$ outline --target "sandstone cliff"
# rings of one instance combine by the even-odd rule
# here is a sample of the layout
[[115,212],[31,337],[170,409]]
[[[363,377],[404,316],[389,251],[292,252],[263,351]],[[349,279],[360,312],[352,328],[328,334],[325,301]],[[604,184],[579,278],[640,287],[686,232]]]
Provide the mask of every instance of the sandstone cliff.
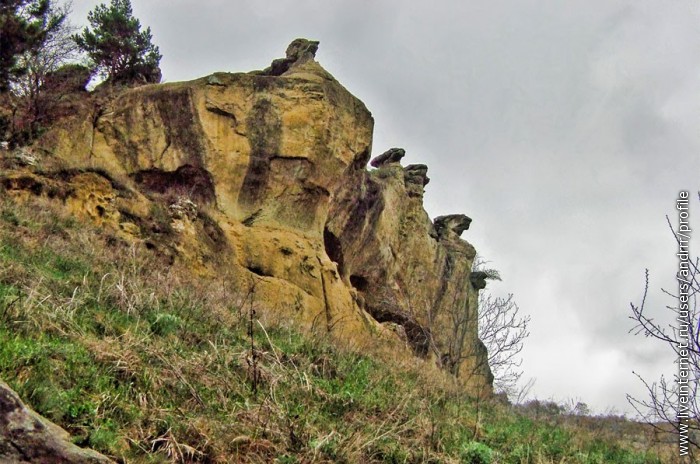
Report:
[[117,93],[106,90],[70,103],[64,118],[27,151],[6,157],[0,183],[13,196],[40,195],[62,202],[77,215],[103,225],[125,240],[141,244],[169,261],[180,260],[200,274],[225,273],[256,307],[315,331],[326,331],[358,345],[374,338],[440,365],[456,375],[474,394],[490,394],[492,381],[484,349],[477,337],[477,293],[483,282],[470,273],[476,250],[459,237],[471,220],[460,214],[430,220],[422,205],[423,192],[428,179],[425,165],[400,166],[403,149],[393,149],[372,161],[373,170],[366,169],[372,149],[373,118],[368,110],[313,59],[318,43],[299,39],[291,44],[284,59],[275,60],[268,69],[250,73],[218,73],[190,82],[146,86]]

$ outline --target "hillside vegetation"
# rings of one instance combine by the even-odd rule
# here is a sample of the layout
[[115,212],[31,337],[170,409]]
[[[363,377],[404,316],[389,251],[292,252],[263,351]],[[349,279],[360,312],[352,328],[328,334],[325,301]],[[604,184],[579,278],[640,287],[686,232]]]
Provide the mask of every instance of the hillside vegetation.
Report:
[[120,462],[249,462],[538,463],[664,463],[649,449],[654,441],[649,429],[619,417],[595,418],[567,415],[556,404],[533,402],[524,407],[470,400],[447,377],[427,376],[420,360],[398,366],[389,353],[360,352],[326,337],[300,332],[255,307],[255,288],[240,288],[224,275],[206,279],[195,277],[141,246],[128,245],[109,232],[100,231],[65,214],[61,208],[40,198],[19,203],[0,193],[0,376],[40,413],[67,429],[79,445],[95,449]]

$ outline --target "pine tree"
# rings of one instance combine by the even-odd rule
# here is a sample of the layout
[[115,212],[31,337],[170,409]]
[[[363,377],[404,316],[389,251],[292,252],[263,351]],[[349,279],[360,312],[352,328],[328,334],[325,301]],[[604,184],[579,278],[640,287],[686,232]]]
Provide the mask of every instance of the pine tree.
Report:
[[134,17],[130,0],[111,0],[110,5],[101,4],[88,14],[88,19],[92,28],[86,27],[80,34],[73,37],[79,48],[86,52],[96,71],[102,74],[110,83],[131,83],[141,81],[148,83],[160,82],[161,74],[158,65],[162,57],[157,46],[152,43],[152,35],[149,27],[142,31],[140,21]]
[[58,15],[52,14],[52,0],[1,0],[0,5],[0,93],[7,92],[13,79],[24,74],[27,70],[17,65],[19,57],[26,53],[41,47],[48,34],[59,26],[65,20],[65,15]]

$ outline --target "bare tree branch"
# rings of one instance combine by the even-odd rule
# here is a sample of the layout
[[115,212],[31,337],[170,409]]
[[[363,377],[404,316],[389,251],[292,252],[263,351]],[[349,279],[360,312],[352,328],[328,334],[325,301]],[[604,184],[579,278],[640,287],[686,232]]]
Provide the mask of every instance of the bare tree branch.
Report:
[[[630,317],[635,323],[629,333],[652,338],[664,343],[677,355],[679,370],[671,381],[663,376],[656,382],[650,382],[635,373],[646,388],[647,398],[638,398],[627,394],[628,401],[638,414],[658,430],[666,433],[670,431],[661,424],[665,423],[676,434],[681,433],[681,429],[687,425],[688,431],[689,456],[692,459],[700,454],[700,357],[700,308],[698,304],[698,292],[700,292],[700,258],[687,259],[688,275],[681,275],[680,270],[677,276],[678,281],[688,285],[687,292],[683,292],[685,300],[681,300],[681,293],[662,289],[662,293],[670,297],[674,303],[665,307],[673,314],[672,322],[667,324],[661,323],[649,314],[646,307],[649,288],[649,271],[645,269],[645,281],[643,297],[640,304],[630,303],[632,313]],[[687,367],[687,383],[683,380],[683,385],[688,387],[685,395],[681,395],[680,382],[680,358],[687,360],[683,367]],[[675,229],[667,215],[667,223],[678,244],[681,245],[681,236]],[[681,333],[679,321],[689,321],[688,330]],[[685,404],[681,404],[681,396],[686,396],[689,401]],[[689,417],[687,421],[679,420],[685,415]]]
[[497,392],[506,392],[510,397],[514,393],[518,382],[522,376],[523,372],[520,368],[522,364],[521,352],[526,338],[530,335],[528,328],[531,319],[529,315],[521,316],[519,307],[514,301],[514,297],[511,293],[506,298],[496,297],[483,291],[479,294],[479,337],[486,346],[488,351],[488,362],[494,376],[494,387]]
[[[517,385],[523,374],[521,353],[525,340],[529,335],[528,326],[530,322],[530,316],[522,316],[512,293],[505,298],[493,296],[484,290],[479,291],[476,317],[472,314],[469,301],[457,302],[453,305],[450,343],[449,350],[449,364],[455,375],[472,375],[483,370],[484,366],[479,363],[487,362],[494,377],[494,390],[498,393],[504,393],[512,399],[518,396]],[[472,267],[472,272],[480,272],[486,279],[501,280],[500,274],[497,270],[486,267],[487,261],[477,256]],[[473,358],[473,373],[459,373],[462,360]],[[472,344],[469,334],[477,334],[481,343]],[[488,355],[483,356],[484,347]]]

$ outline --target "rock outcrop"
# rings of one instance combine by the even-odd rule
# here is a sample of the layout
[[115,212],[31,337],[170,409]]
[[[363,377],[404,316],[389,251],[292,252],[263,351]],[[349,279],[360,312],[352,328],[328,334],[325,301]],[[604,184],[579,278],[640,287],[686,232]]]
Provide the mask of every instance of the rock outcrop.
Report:
[[454,215],[438,216],[434,221],[436,232],[441,237],[453,234],[459,237],[464,231],[468,230],[472,220],[465,215],[461,214],[452,214]]
[[313,60],[319,45],[319,41],[311,41],[300,38],[294,40],[288,47],[286,51],[286,58],[274,59],[271,65],[259,74],[270,76],[280,76],[288,71],[294,64],[302,64]]
[[114,463],[110,459],[94,451],[80,448],[71,442],[70,436],[65,430],[43,418],[29,408],[24,405],[16,393],[6,384],[0,380],[0,462],[11,464],[35,463],[70,464],[103,464]]
[[401,148],[393,148],[388,150],[382,154],[371,160],[370,165],[376,168],[386,165],[394,163],[399,163],[401,159],[405,156],[405,150]]
[[263,71],[236,74],[220,73],[189,82],[145,86],[110,96],[94,96],[76,106],[74,114],[47,132],[33,148],[40,168],[0,174],[3,187],[13,195],[34,194],[56,197],[78,214],[118,231],[122,238],[142,243],[173,260],[181,260],[201,274],[225,271],[242,291],[253,290],[255,304],[284,319],[292,319],[311,330],[329,331],[358,345],[378,336],[400,348],[403,343],[388,326],[402,325],[408,344],[406,351],[430,360],[458,375],[474,394],[490,394],[491,379],[483,347],[477,339],[477,287],[470,277],[475,248],[459,237],[472,220],[461,214],[430,220],[423,207],[423,190],[429,182],[426,165],[400,166],[405,150],[395,147],[372,161],[375,170],[366,170],[372,149],[373,118],[368,110],[313,59],[319,43],[298,38],[288,47],[286,56]]
[[468,386],[478,390],[490,385],[491,377],[477,334],[477,291],[469,279],[476,252],[472,246],[459,237],[472,220],[463,215],[443,216],[432,222],[423,208],[423,189],[428,182],[426,165],[410,165],[404,168],[398,163],[405,153],[403,149],[392,149],[372,161],[377,170],[367,171],[364,165],[352,165],[343,176],[350,179],[334,197],[326,229],[326,240],[337,244],[329,255],[338,263],[341,277],[358,292],[358,304],[376,320],[382,323],[389,322],[402,325],[415,355],[426,357],[435,356],[442,366],[466,380]]

